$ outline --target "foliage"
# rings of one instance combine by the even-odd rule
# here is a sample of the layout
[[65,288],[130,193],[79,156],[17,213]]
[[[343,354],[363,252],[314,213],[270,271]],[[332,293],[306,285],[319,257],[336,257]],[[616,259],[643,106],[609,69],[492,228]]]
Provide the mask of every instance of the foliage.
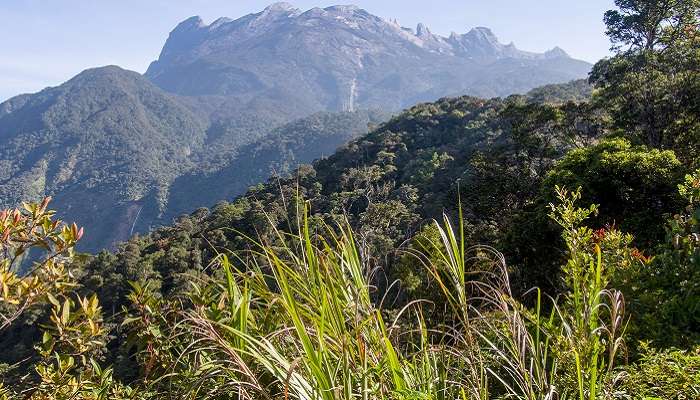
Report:
[[[23,203],[22,209],[7,209],[0,211],[0,270],[0,315],[2,319],[0,331],[6,329],[28,309],[43,301],[52,293],[60,293],[74,286],[75,280],[67,267],[73,254],[73,248],[83,234],[83,230],[75,225],[67,226],[52,217],[55,213],[47,209],[51,198],[46,198],[40,203]],[[27,272],[22,271],[22,263],[30,265]],[[33,255],[33,251],[42,253]]]
[[527,98],[536,103],[544,103],[565,104],[571,102],[577,103],[586,102],[591,98],[592,94],[593,88],[585,79],[580,79],[564,84],[552,84],[543,86],[532,90],[526,94]]
[[[251,187],[245,195],[231,202],[222,202],[210,210],[201,209],[188,216],[179,217],[172,226],[155,230],[150,235],[134,237],[113,254],[102,253],[88,262],[82,283],[99,294],[108,313],[117,313],[127,304],[125,280],[144,282],[150,280],[153,289],[168,297],[180,292],[188,274],[201,273],[218,253],[249,247],[244,235],[277,241],[268,219],[279,229],[295,230],[296,198],[306,198],[312,205],[313,217],[331,224],[347,216],[362,242],[371,248],[383,267],[375,283],[384,287],[397,276],[392,267],[396,261],[395,249],[412,236],[426,218],[439,217],[443,210],[454,213],[458,195],[462,195],[466,222],[471,228],[471,241],[497,245],[502,232],[509,229],[511,216],[538,194],[543,171],[575,142],[570,134],[576,127],[563,132],[559,127],[568,126],[580,108],[571,106],[530,105],[521,98],[488,101],[464,97],[416,106],[361,139],[353,141],[330,157],[300,168],[290,177],[276,177],[266,183]],[[535,131],[529,136],[527,129],[517,126],[522,119]],[[508,177],[508,183],[500,183],[501,176]]]
[[[307,215],[308,203],[299,203],[303,213],[296,222],[297,233],[289,234],[272,227],[276,241],[251,242],[251,249],[234,252],[214,257],[211,274],[192,276],[183,297],[164,300],[147,284],[132,283],[130,304],[121,321],[141,372],[129,386],[114,378],[112,369],[100,367],[99,356],[105,347],[107,330],[97,298],[69,293],[45,294],[51,308],[35,369],[36,379],[4,389],[10,398],[13,390],[29,393],[35,398],[69,399],[104,399],[158,398],[177,392],[182,398],[222,398],[234,393],[236,398],[284,398],[343,399],[368,398],[499,398],[536,399],[554,396],[583,399],[609,398],[630,392],[690,394],[695,388],[692,376],[667,371],[661,385],[649,387],[647,378],[659,362],[681,362],[692,370],[694,357],[678,353],[648,353],[640,364],[624,367],[629,379],[616,378],[624,343],[624,300],[620,292],[608,286],[616,275],[624,273],[641,261],[630,247],[631,237],[611,229],[602,233],[582,225],[598,208],[578,209],[581,193],[558,189],[558,203],[551,206],[551,218],[562,226],[568,261],[562,270],[566,291],[548,307],[539,293],[535,308],[528,308],[512,296],[504,258],[489,246],[468,247],[461,215],[456,229],[445,214],[442,224],[430,223],[411,251],[417,266],[424,267],[444,296],[447,314],[438,320],[424,318],[425,299],[409,303],[390,321],[383,301],[376,302],[372,283],[376,259],[357,240],[347,221],[334,227],[317,223]],[[683,188],[696,197],[695,179],[689,178],[690,185]]]
[[[76,294],[77,282],[69,267],[74,253],[74,247],[84,232],[74,224],[69,226],[53,218],[55,212],[47,209],[51,198],[46,198],[40,203],[23,203],[23,209],[7,209],[0,212],[0,219],[2,226],[2,251],[0,258],[2,269],[2,293],[0,305],[3,311],[3,324],[0,329],[11,332],[12,324],[31,308],[38,308],[45,304],[51,304],[50,324],[45,327],[39,351],[40,359],[34,366],[35,375],[19,379],[23,384],[21,392],[32,398],[66,399],[71,398],[84,399],[128,398],[130,391],[113,381],[111,370],[101,368],[97,361],[106,343],[106,334],[97,297],[82,297]],[[0,385],[0,396],[13,399],[20,391],[13,392]],[[32,265],[26,272],[18,272],[24,254],[30,257],[23,261]]]
[[548,173],[543,185],[545,196],[554,186],[582,187],[585,194],[584,201],[588,203],[600,204],[599,225],[617,226],[623,230],[634,235],[638,244],[646,248],[663,240],[663,224],[665,216],[679,209],[681,205],[675,185],[681,179],[682,165],[672,151],[662,151],[641,146],[633,146],[624,139],[604,140],[596,145],[572,151],[560,160]]
[[[613,391],[612,373],[622,346],[624,300],[619,292],[606,286],[617,268],[627,268],[629,262],[628,237],[614,230],[604,238],[596,237],[593,230],[580,224],[597,209],[594,205],[589,209],[576,208],[575,204],[580,198],[580,192],[570,193],[563,189],[558,189],[559,205],[552,205],[551,217],[564,228],[563,237],[568,249],[568,260],[563,269],[566,290],[563,303],[553,299],[549,316],[543,315],[543,304],[539,290],[534,310],[528,310],[515,300],[510,293],[508,276],[504,269],[492,269],[493,264],[478,262],[494,250],[481,247],[473,248],[473,257],[465,258],[463,232],[455,234],[447,220],[440,230],[442,241],[434,244],[443,261],[433,266],[433,272],[448,299],[448,304],[457,314],[462,325],[473,330],[471,335],[485,342],[487,354],[496,361],[496,366],[490,366],[489,370],[512,398],[549,398],[556,396],[593,399]],[[466,264],[467,259],[475,264],[470,268]],[[465,279],[471,276],[476,276],[474,282]]]
[[[44,352],[32,360],[37,369],[24,369],[40,384],[30,389],[51,396],[88,396],[96,390],[115,398],[160,397],[173,393],[189,398],[225,396],[233,392],[240,398],[373,398],[544,398],[556,395],[590,399],[625,390],[617,366],[624,364],[624,299],[608,285],[643,268],[648,258],[631,247],[632,238],[611,226],[601,230],[581,226],[584,220],[600,210],[594,222],[606,220],[606,200],[597,208],[581,210],[575,204],[588,189],[596,196],[611,188],[624,187],[625,199],[649,201],[640,206],[625,204],[619,210],[650,218],[649,204],[672,208],[673,196],[653,204],[650,193],[663,194],[682,168],[672,152],[650,149],[618,139],[587,147],[601,135],[598,115],[590,117],[588,105],[533,104],[515,97],[504,100],[454,99],[418,106],[326,159],[297,170],[295,175],[251,188],[245,197],[179,218],[174,225],[132,239],[116,252],[76,261],[81,294],[57,295],[48,312]],[[584,186],[583,192],[561,192],[552,216],[564,232],[559,249],[565,261],[561,271],[549,270],[560,297],[549,300],[540,290],[536,300],[524,299],[523,279],[512,286],[505,260],[494,248],[475,243],[503,244],[504,238],[522,229],[521,237],[536,238],[547,222],[532,220],[515,229],[515,224],[531,212],[542,214],[543,189],[557,182]],[[634,328],[639,315],[652,315],[635,305],[640,298],[630,293]],[[443,214],[443,224],[421,223],[421,219]],[[537,250],[554,265],[561,261],[550,252]],[[105,318],[93,295],[95,291],[104,302]],[[508,172],[511,185],[494,179]],[[63,309],[68,309],[67,325],[62,321]],[[674,377],[665,390],[679,385]],[[300,210],[315,211],[300,219]],[[400,285],[390,283],[396,277],[403,278]],[[11,389],[21,380],[9,379]],[[452,206],[461,197],[463,208]],[[460,215],[453,226],[450,216]],[[610,179],[599,184],[595,177]]]
[[[433,257],[418,254],[443,292],[455,317],[449,326],[429,324],[423,317],[420,302],[403,309],[392,325],[385,321],[382,310],[371,300],[372,257],[363,254],[347,225],[323,228],[324,234],[313,233],[308,217],[300,221],[298,234],[277,233],[282,242],[278,245],[260,243],[235,257],[238,268],[223,255],[216,260],[221,273],[194,284],[190,299],[194,308],[184,309],[164,331],[159,318],[135,328],[135,332],[159,331],[166,334],[167,340],[147,340],[146,354],[157,354],[176,361],[163,371],[163,378],[150,384],[150,390],[174,390],[193,398],[205,393],[214,397],[233,391],[239,398],[312,398],[316,399],[397,398],[496,398],[499,394],[522,399],[544,398],[555,393],[589,399],[612,391],[612,374],[620,344],[623,301],[618,293],[605,287],[614,269],[625,267],[624,236],[613,231],[595,247],[593,230],[577,226],[591,212],[573,206],[580,195],[560,192],[563,203],[555,208],[553,216],[564,225],[571,258],[566,271],[571,291],[549,319],[540,315],[541,309],[529,311],[510,296],[504,265],[498,253],[487,248],[466,249],[463,231],[455,231],[446,216],[443,225],[433,224],[438,235],[422,241]],[[136,285],[133,300],[141,298],[142,289]],[[412,319],[417,326],[398,322]]]
[[569,260],[561,269],[567,291],[563,305],[564,312],[557,308],[562,325],[562,329],[554,339],[555,343],[563,337],[568,341],[563,350],[570,352],[574,360],[574,373],[563,368],[562,372],[571,374],[568,378],[577,383],[580,399],[587,393],[587,398],[596,398],[612,385],[611,374],[625,345],[623,340],[625,303],[622,293],[609,287],[614,275],[630,268],[635,262],[630,249],[631,237],[613,229],[601,232],[582,226],[582,222],[598,211],[598,206],[592,206],[588,209],[577,208],[575,203],[582,198],[580,190],[570,194],[565,189],[557,188],[560,206],[552,206],[551,218],[563,228],[563,238],[567,247]]
[[660,351],[644,346],[642,350],[642,357],[639,363],[625,368],[623,388],[624,392],[634,394],[637,398],[652,399],[690,399],[700,397],[700,354],[699,349],[684,351],[676,350]]
[[593,69],[590,80],[596,87],[595,102],[611,114],[612,127],[639,143],[658,148],[673,149],[686,160],[693,163],[698,141],[698,108],[695,100],[699,82],[700,40],[698,33],[698,11],[700,4],[694,0],[657,0],[651,1],[621,0],[615,2],[621,9],[609,11],[604,18],[614,47],[618,52],[614,57],[600,61]]
[[680,348],[691,348],[700,344],[700,249],[699,237],[700,233],[700,172],[687,176],[684,183],[678,186],[680,193],[688,203],[686,209],[669,220],[666,227],[666,241],[655,250],[655,256],[622,278],[621,284],[634,300],[629,303],[633,318],[634,335],[641,340],[651,340],[654,345],[660,347],[676,346]]
[[649,399],[691,399],[700,396],[700,354],[699,349],[684,351],[676,350],[660,351],[644,346],[642,358],[638,364],[625,368],[625,375],[623,387],[625,392],[635,394],[638,398]]
[[[688,176],[679,188],[674,187],[697,162],[697,2],[624,1],[605,16],[616,55],[598,64],[592,75],[593,102],[582,101],[590,87],[581,82],[538,90],[524,96],[486,100],[464,97],[417,105],[323,159],[290,172],[297,156],[309,156],[307,144],[329,149],[349,121],[363,121],[361,114],[320,115],[289,125],[293,136],[281,128],[268,138],[241,147],[240,160],[220,169],[220,155],[202,156],[202,170],[180,170],[159,183],[158,194],[176,208],[195,198],[230,197],[258,181],[230,183],[248,164],[278,169],[282,174],[248,189],[244,196],[177,218],[174,223],[94,256],[75,257],[72,250],[83,231],[55,221],[45,202],[2,213],[3,285],[1,308],[8,325],[0,333],[2,355],[0,399],[25,394],[39,398],[139,398],[444,399],[566,399],[693,398],[698,396],[698,236],[700,171]],[[226,147],[231,136],[223,122],[205,138]],[[183,191],[204,175],[196,194]],[[31,188],[40,192],[46,181],[39,178]],[[261,121],[238,121],[251,128]]]
[[405,296],[409,299],[420,299],[432,302],[439,318],[444,318],[446,299],[428,268],[421,268],[417,266],[417,261],[427,265],[432,265],[438,262],[439,253],[432,251],[434,244],[440,242],[440,231],[436,224],[430,223],[423,226],[421,230],[400,250],[401,255],[394,264],[393,277],[400,286]]
[[700,3],[693,0],[616,0],[615,4],[619,10],[610,10],[605,13],[604,21],[607,26],[607,34],[616,50],[626,46],[631,50],[642,49],[649,50],[671,46],[683,35],[687,34],[686,29],[697,27],[697,13]]
[[[106,331],[103,324],[97,297],[93,295],[89,298],[78,297],[75,301],[67,297],[62,303],[52,296],[50,299],[53,306],[51,318],[52,325],[46,327],[40,352],[43,359],[35,368],[40,381],[36,386],[23,390],[31,392],[32,398],[65,399],[127,399],[135,397],[133,391],[114,380],[111,369],[103,369],[98,362],[98,352],[104,347]],[[76,301],[79,307],[75,308]]]
[[[514,209],[514,213],[502,225],[502,239],[499,246],[511,263],[514,274],[514,286],[520,291],[524,292],[537,285],[547,292],[552,293],[560,288],[557,278],[562,257],[563,242],[558,238],[558,228],[548,221],[546,205],[553,200],[555,186],[582,187],[583,202],[600,205],[599,211],[590,223],[598,229],[619,229],[634,235],[634,245],[646,251],[664,241],[664,224],[667,216],[677,211],[682,203],[675,186],[685,168],[672,151],[662,151],[641,146],[633,146],[625,139],[606,139],[596,144],[574,149],[553,163],[543,176],[533,182],[530,191],[518,197],[524,204],[519,208],[508,208],[509,204],[502,205],[500,209]],[[518,187],[513,183],[500,190],[505,192]]]

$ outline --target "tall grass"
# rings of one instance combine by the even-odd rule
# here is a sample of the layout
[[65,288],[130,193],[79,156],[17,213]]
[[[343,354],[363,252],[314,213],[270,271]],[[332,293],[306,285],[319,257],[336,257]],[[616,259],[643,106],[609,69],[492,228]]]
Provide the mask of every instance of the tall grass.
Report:
[[307,217],[298,220],[298,232],[290,234],[277,231],[274,243],[255,242],[255,251],[217,258],[218,273],[211,279],[193,283],[192,308],[179,314],[169,339],[182,344],[171,348],[174,355],[168,372],[155,384],[178,389],[178,397],[209,398],[334,400],[339,399],[555,399],[563,398],[596,399],[609,384],[620,340],[623,301],[619,293],[606,288],[608,273],[601,245],[593,243],[591,230],[578,226],[590,213],[574,207],[579,195],[560,191],[561,204],[553,209],[553,217],[562,224],[571,258],[563,270],[569,290],[561,300],[545,298],[538,290],[535,309],[528,309],[511,296],[505,259],[493,248],[467,247],[460,217],[456,230],[447,216],[437,225],[441,239],[429,243],[416,258],[416,268],[428,268],[447,300],[448,314],[441,325],[431,327],[423,316],[423,301],[410,302],[391,321],[373,299],[373,268],[347,224],[313,230]]

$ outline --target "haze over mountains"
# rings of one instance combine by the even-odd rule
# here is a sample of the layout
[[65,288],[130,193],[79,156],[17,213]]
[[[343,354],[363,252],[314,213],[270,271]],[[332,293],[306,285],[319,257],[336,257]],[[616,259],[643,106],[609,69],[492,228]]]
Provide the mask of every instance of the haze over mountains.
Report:
[[281,172],[330,153],[350,139],[367,132],[368,126],[385,120],[389,114],[416,103],[454,95],[468,94],[487,97],[522,93],[541,85],[585,77],[591,65],[570,57],[558,47],[541,55],[501,44],[487,27],[445,37],[432,34],[423,24],[414,31],[350,5],[301,11],[286,3],[277,3],[260,12],[234,20],[222,18],[207,26],[198,16],[185,20],[172,31],[157,61],[142,75],[113,66],[87,70],[62,85],[31,95],[21,95],[0,104],[0,203],[10,206],[21,200],[53,195],[63,217],[87,227],[89,241],[83,244],[90,252],[108,246],[194,209],[243,192],[246,187],[266,179],[274,171]]

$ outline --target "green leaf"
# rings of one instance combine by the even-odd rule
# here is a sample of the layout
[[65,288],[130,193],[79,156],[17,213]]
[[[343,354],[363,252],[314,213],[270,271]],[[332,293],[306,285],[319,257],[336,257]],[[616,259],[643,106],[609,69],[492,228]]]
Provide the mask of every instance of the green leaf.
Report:
[[51,304],[57,307],[61,306],[60,305],[60,303],[56,297],[50,293],[47,293],[47,298]]
[[128,317],[124,319],[121,324],[122,326],[126,326],[138,321],[142,318],[139,317]]
[[70,300],[66,299],[63,304],[61,318],[61,322],[63,325],[67,325],[69,321],[70,315]]

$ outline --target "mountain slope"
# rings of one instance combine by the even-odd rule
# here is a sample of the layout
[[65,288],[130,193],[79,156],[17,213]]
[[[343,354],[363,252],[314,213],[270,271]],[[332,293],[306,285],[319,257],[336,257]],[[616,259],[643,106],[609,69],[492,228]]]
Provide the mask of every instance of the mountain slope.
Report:
[[[474,243],[494,243],[494,233],[517,212],[527,206],[539,192],[539,184],[547,167],[573,146],[571,131],[590,132],[596,121],[571,120],[576,126],[569,129],[551,129],[549,117],[562,113],[577,112],[574,102],[557,109],[554,105],[533,103],[531,99],[546,96],[548,103],[561,104],[572,98],[584,99],[590,88],[583,82],[572,82],[533,91],[527,95],[487,100],[470,97],[448,98],[412,107],[368,133],[355,138],[329,156],[251,187],[244,193],[239,179],[246,166],[274,165],[268,157],[298,146],[306,150],[322,145],[323,130],[313,126],[332,126],[336,121],[324,113],[286,128],[301,133],[241,151],[257,163],[248,162],[247,157],[218,173],[204,177],[193,175],[180,178],[173,186],[172,204],[181,196],[196,196],[199,204],[214,204],[214,199],[222,200],[210,209],[202,208],[144,236],[135,237],[122,245],[114,258],[95,260],[90,267],[96,274],[117,269],[128,262],[143,262],[153,266],[154,273],[165,282],[163,292],[166,296],[180,273],[203,270],[220,252],[233,251],[249,245],[242,235],[276,241],[275,231],[271,231],[270,221],[285,229],[293,230],[300,199],[307,202],[314,224],[324,221],[332,225],[347,218],[356,230],[359,242],[377,251],[373,254],[385,255],[420,230],[423,221],[439,217],[443,211],[454,213],[460,198],[468,224],[470,240]],[[344,117],[366,122],[360,113],[347,113]],[[543,278],[532,273],[525,281],[532,282]],[[527,126],[528,134],[517,131],[520,126]],[[177,268],[172,270],[171,259],[178,259]],[[105,283],[104,294],[114,289]],[[532,121],[544,117],[540,126]],[[309,139],[313,146],[302,146]],[[359,133],[363,126],[355,122]]]
[[[454,214],[461,197],[469,243],[493,244],[499,239],[499,228],[509,224],[514,215],[533,202],[546,169],[572,146],[564,129],[550,131],[546,121],[542,127],[528,125],[528,133],[524,142],[515,119],[520,113],[526,122],[545,114],[552,115],[553,106],[529,103],[526,96],[514,96],[507,99],[486,100],[470,97],[453,98],[414,106],[369,133],[352,140],[330,156],[300,167],[288,176],[276,177],[253,187],[237,198],[225,188],[239,184],[235,177],[239,170],[235,164],[224,173],[214,175],[197,185],[184,181],[182,188],[197,188],[189,195],[197,195],[202,203],[210,201],[204,191],[212,190],[231,200],[220,202],[210,209],[202,208],[146,235],[132,238],[111,257],[97,257],[87,267],[96,276],[110,270],[119,276],[114,283],[104,282],[96,289],[102,298],[118,289],[112,286],[134,278],[123,265],[147,265],[149,269],[138,277],[149,276],[163,283],[161,289],[163,296],[171,295],[184,285],[182,278],[204,271],[212,260],[220,254],[247,248],[250,244],[245,235],[274,243],[279,240],[273,226],[290,231],[296,229],[297,213],[304,209],[301,200],[308,206],[313,231],[321,231],[347,219],[353,227],[363,249],[377,256],[377,264],[396,263],[395,249],[420,230],[424,221],[439,217],[443,211]],[[572,93],[582,85],[573,84],[550,89],[552,101],[558,92]],[[276,151],[263,146],[250,157],[259,160]],[[524,282],[549,279],[528,271],[531,275]],[[555,264],[557,260],[553,253],[546,253]],[[121,303],[104,305],[120,309]],[[554,240],[546,245],[557,246]]]
[[353,137],[367,132],[368,124],[381,122],[386,116],[365,111],[350,113],[325,113],[283,124],[284,120],[243,114],[231,119],[212,119],[210,111],[202,106],[203,99],[184,98],[164,92],[139,74],[114,67],[106,67],[86,71],[62,85],[36,94],[16,97],[0,105],[0,201],[3,206],[14,206],[24,200],[36,200],[51,194],[62,218],[75,221],[85,227],[89,234],[80,251],[94,251],[111,247],[137,233],[144,233],[198,207],[242,194],[251,185],[267,179],[274,170],[283,173],[303,163],[331,153]]
[[[319,113],[278,127],[262,139],[240,148],[224,167],[211,171],[195,170],[176,179],[171,186],[168,198],[168,206],[155,224],[169,225],[174,218],[193,211],[196,207],[211,206],[221,201],[234,198],[244,193],[251,187],[265,181],[271,176],[284,177],[301,164],[309,163],[321,157],[332,155],[336,149],[351,140],[368,132],[368,127],[384,121],[388,118],[386,114],[379,112],[356,111],[341,113]],[[140,231],[146,231],[152,226],[142,226]]]
[[98,225],[110,226],[122,238],[131,234],[127,216],[137,213],[140,202],[147,197],[162,202],[168,186],[174,178],[191,167],[189,155],[200,150],[205,139],[205,124],[173,96],[163,92],[140,75],[113,66],[84,72],[59,87],[46,89],[38,94],[11,99],[0,106],[0,199],[5,206],[13,205],[22,200],[33,199],[50,194],[55,196],[55,204],[64,212],[64,216],[87,226],[93,237],[90,243],[104,243],[111,235],[105,230],[97,229]]
[[398,110],[422,101],[434,100],[442,96],[466,94],[488,97],[524,92],[543,84],[561,82],[584,77],[590,69],[590,64],[572,59],[559,47],[542,54],[521,51],[513,45],[502,45],[488,28],[476,28],[464,35],[454,34],[447,38],[432,34],[425,26],[419,25],[416,32],[352,6],[316,8],[303,12],[286,3],[276,3],[261,12],[233,20],[222,17],[208,26],[197,16],[180,23],[171,33],[158,60],[151,64],[145,75],[164,90],[185,95],[216,95],[233,97],[252,108],[272,102],[285,110],[292,105],[307,112],[370,109]]

